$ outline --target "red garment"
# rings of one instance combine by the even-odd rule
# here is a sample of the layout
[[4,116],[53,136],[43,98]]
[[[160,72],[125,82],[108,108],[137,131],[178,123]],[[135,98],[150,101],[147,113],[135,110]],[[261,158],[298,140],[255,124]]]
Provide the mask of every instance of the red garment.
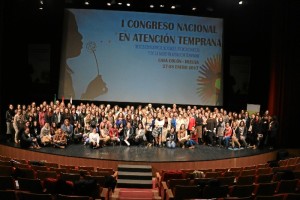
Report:
[[225,127],[224,136],[225,137],[231,137],[232,135],[232,129],[229,125],[229,127]]
[[196,121],[194,117],[190,117],[189,119],[188,130],[192,130],[192,127],[195,127],[196,123]]

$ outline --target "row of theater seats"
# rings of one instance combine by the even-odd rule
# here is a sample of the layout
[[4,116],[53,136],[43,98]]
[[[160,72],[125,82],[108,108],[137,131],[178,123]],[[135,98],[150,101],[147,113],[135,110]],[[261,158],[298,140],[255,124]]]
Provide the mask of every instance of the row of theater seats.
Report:
[[97,199],[109,199],[109,190],[106,186],[107,178],[116,172],[110,168],[96,168],[89,166],[79,166],[79,167],[67,165],[60,165],[56,163],[52,163],[36,161],[28,161],[20,159],[13,159],[1,156],[0,159],[0,199],[14,199],[18,200],[27,199],[50,199],[66,199],[70,198],[75,199]]
[[271,199],[295,199],[300,200],[299,196],[300,188],[300,161],[299,157],[279,161],[276,166],[272,166],[268,163],[244,167],[239,167],[219,169],[204,169],[196,170],[192,169],[170,170],[162,170],[156,173],[157,185],[159,189],[159,193],[163,200],[168,199],[192,199],[196,198],[207,199],[213,198],[228,199],[261,199],[263,195]]

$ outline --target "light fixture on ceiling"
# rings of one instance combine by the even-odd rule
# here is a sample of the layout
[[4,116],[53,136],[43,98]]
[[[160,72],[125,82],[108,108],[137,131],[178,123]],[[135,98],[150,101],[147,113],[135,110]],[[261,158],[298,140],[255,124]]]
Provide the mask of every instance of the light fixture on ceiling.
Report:
[[89,5],[90,4],[88,0],[85,0],[84,4],[87,5]]

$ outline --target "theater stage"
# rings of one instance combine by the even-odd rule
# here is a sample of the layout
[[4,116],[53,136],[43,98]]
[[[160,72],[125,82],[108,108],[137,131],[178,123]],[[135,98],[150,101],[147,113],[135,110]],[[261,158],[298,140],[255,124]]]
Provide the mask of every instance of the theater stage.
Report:
[[86,166],[91,166],[117,169],[118,164],[151,164],[155,170],[168,169],[189,169],[220,168],[225,168],[245,166],[254,165],[268,162],[276,159],[277,155],[277,150],[261,149],[235,149],[235,150],[216,147],[211,147],[204,145],[196,145],[195,149],[184,148],[186,149],[179,148],[171,149],[164,147],[120,146],[108,146],[97,149],[92,149],[88,146],[81,144],[70,144],[66,149],[61,149],[50,147],[44,147],[38,150],[26,150],[22,149],[17,145],[13,143],[2,143],[0,146],[0,154],[20,159],[33,160],[45,160],[49,162],[54,162],[65,165]]

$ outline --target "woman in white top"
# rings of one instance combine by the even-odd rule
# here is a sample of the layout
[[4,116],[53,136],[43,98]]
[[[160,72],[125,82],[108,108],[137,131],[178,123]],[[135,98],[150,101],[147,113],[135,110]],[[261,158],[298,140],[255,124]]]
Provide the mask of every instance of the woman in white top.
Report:
[[100,136],[97,132],[96,128],[93,128],[92,132],[89,134],[89,144],[91,148],[99,148],[100,146]]

